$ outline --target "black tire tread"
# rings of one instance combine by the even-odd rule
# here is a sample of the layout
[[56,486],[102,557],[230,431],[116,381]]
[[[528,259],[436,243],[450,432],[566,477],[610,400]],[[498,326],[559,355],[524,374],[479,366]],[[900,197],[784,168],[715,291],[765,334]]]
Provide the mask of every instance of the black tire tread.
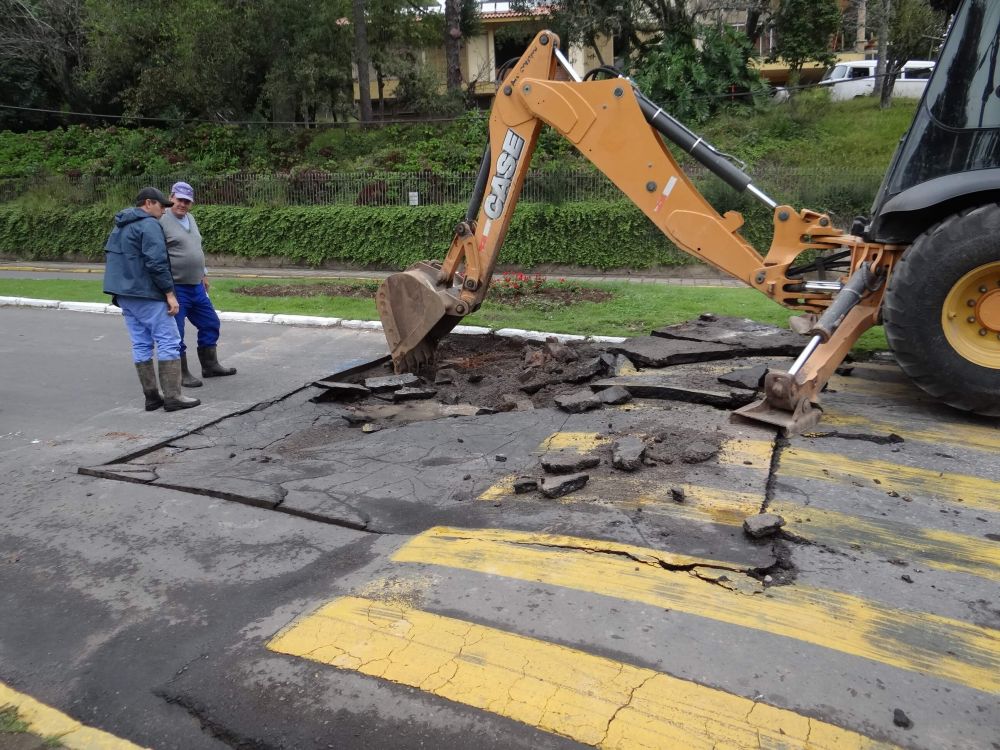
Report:
[[[988,416],[1000,416],[1000,370],[995,372],[967,361],[953,350],[940,330],[926,330],[929,326],[914,315],[916,300],[925,299],[932,287],[944,257],[953,265],[963,261],[955,258],[954,245],[969,238],[988,237],[1000,248],[1000,204],[986,204],[961,211],[930,227],[906,250],[891,274],[883,303],[883,323],[888,342],[901,369],[920,387],[935,398],[956,408]],[[979,265],[974,259],[963,273]]]

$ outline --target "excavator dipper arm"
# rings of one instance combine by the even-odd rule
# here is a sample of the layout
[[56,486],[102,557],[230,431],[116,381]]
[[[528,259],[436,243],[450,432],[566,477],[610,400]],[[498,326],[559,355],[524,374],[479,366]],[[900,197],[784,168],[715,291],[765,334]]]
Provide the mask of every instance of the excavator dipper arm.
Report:
[[[557,35],[541,31],[503,81],[491,112],[489,142],[465,220],[458,224],[444,262],[424,261],[388,278],[377,292],[376,301],[396,372],[414,370],[431,361],[438,342],[466,315],[477,310],[484,300],[543,123],[555,129],[598,167],[675,244],[693,256],[762,291],[781,305],[820,314],[833,301],[830,290],[813,291],[785,273],[799,254],[808,249],[852,248],[856,268],[866,256],[869,248],[857,238],[842,236],[823,214],[778,205],[753,185],[750,177],[704,141],[643,96],[626,78],[581,81],[563,64]],[[689,180],[659,136],[664,135],[739,191],[748,191],[774,210],[775,235],[767,257],[762,257],[738,232],[744,221],[736,211],[719,215]],[[850,325],[840,325],[842,342],[812,355],[818,388],[806,387],[810,398],[823,384],[855,339],[874,321],[873,315],[852,316]],[[837,361],[820,365],[823,358]]]

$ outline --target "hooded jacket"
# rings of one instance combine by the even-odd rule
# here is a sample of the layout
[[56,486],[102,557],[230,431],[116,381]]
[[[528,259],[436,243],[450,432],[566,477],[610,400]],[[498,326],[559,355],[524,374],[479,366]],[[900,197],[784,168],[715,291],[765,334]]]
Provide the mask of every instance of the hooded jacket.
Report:
[[111,232],[105,246],[106,264],[104,279],[104,292],[115,296],[119,295],[161,300],[165,300],[167,293],[173,291],[174,286],[163,231],[158,221],[140,208],[127,208],[116,214],[114,219],[115,227]]

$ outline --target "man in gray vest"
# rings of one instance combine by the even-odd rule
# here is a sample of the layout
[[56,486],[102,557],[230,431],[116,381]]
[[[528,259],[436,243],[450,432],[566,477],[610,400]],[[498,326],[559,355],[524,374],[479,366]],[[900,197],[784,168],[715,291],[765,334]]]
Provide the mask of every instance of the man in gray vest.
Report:
[[220,333],[220,320],[208,295],[209,286],[201,235],[194,217],[189,213],[194,200],[194,190],[187,182],[178,182],[172,185],[170,199],[174,204],[159,218],[165,237],[179,310],[175,318],[181,340],[181,359],[184,387],[200,387],[202,382],[193,376],[188,369],[184,340],[184,321],[189,320],[197,329],[198,355],[204,377],[236,375],[236,368],[222,367],[217,358],[217,344]]
[[[145,398],[145,409],[150,412],[163,406],[167,412],[199,406],[200,400],[183,396],[180,360],[180,342],[176,325],[170,319],[179,309],[163,234],[157,221],[172,204],[160,191],[150,186],[140,190],[133,207],[117,212],[106,246],[106,265],[104,279],[104,291],[112,296],[112,303],[121,308],[132,345],[133,357]],[[159,384],[163,392],[162,398],[157,385],[157,373],[153,363],[154,350],[159,362]]]

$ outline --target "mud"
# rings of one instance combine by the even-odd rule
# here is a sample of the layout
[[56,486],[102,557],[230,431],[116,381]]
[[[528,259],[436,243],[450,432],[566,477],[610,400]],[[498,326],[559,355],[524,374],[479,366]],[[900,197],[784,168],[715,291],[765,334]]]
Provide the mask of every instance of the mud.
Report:
[[[490,335],[480,336],[453,335],[444,339],[438,347],[436,363],[415,373],[421,378],[421,386],[433,390],[432,400],[446,406],[463,404],[476,406],[481,412],[525,410],[555,406],[555,397],[578,392],[595,379],[613,374],[614,357],[591,344],[574,342],[563,344],[553,340],[541,342]],[[393,374],[390,362],[341,378],[343,382],[362,385],[368,380]],[[392,394],[373,394],[354,403],[383,409],[386,401],[392,401]],[[319,400],[341,400],[341,393],[328,392],[328,396]]]

